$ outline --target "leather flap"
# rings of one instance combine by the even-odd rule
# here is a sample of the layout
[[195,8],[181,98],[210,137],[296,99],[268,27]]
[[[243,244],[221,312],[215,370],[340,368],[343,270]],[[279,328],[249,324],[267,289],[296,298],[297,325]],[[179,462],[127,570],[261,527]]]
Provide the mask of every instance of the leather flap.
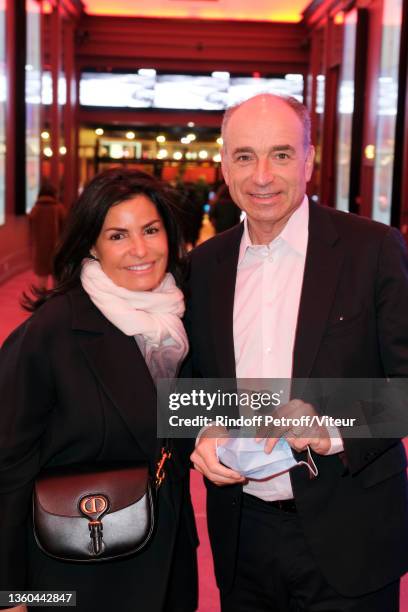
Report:
[[81,499],[87,495],[105,495],[109,500],[110,505],[108,513],[124,508],[140,500],[145,494],[148,486],[149,476],[148,468],[145,464],[136,466],[116,467],[79,467],[75,469],[55,469],[45,473],[36,481],[34,492],[38,502],[44,511],[55,515],[71,517],[83,517],[78,507]]

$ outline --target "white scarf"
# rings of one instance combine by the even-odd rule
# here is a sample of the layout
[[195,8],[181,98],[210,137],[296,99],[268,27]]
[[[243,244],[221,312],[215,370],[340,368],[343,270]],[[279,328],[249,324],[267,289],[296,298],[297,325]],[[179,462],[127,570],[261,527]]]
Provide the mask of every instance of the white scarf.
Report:
[[126,335],[134,336],[143,355],[154,380],[174,377],[182,360],[188,352],[188,340],[181,319],[185,309],[183,293],[176,285],[173,275],[168,272],[159,286],[151,291],[133,291],[116,285],[105,273],[97,260],[86,259],[83,264],[81,274],[82,286],[92,301],[105,317]]

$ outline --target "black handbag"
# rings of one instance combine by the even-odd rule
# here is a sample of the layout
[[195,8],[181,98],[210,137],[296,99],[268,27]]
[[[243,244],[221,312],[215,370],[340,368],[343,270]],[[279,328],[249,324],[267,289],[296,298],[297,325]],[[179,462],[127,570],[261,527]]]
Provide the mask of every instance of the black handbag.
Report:
[[156,476],[154,480],[150,477],[147,465],[116,465],[71,466],[67,468],[57,468],[46,471],[35,481],[33,497],[33,522],[35,539],[41,550],[48,555],[57,559],[82,563],[117,559],[140,552],[148,543],[154,531],[156,516],[157,492],[165,476],[164,465],[172,454],[163,448],[162,455],[157,465]]

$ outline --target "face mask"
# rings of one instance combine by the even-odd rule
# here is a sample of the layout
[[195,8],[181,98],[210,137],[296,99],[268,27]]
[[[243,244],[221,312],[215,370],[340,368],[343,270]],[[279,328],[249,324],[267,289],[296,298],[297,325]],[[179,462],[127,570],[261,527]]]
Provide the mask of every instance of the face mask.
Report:
[[224,444],[219,446],[217,440],[217,456],[220,462],[241,474],[243,476],[249,479],[259,480],[273,477],[290,470],[299,465],[305,465],[314,477],[318,476],[318,471],[311,454],[309,446],[307,449],[308,457],[308,461],[297,461],[293,455],[291,447],[284,438],[280,438],[270,454],[264,453],[264,442],[257,443],[254,438],[231,438]]

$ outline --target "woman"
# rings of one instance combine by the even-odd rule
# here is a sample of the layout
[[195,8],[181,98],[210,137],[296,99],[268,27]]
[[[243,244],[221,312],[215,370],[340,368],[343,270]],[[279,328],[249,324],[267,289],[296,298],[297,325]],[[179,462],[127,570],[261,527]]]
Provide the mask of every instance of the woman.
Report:
[[196,536],[185,467],[175,448],[166,468],[167,476],[159,491],[158,529],[144,552],[126,559],[87,564],[58,561],[44,554],[34,542],[30,513],[33,483],[43,468],[76,464],[148,461],[153,475],[161,444],[156,438],[156,410],[155,379],[174,376],[189,347],[180,318],[184,311],[183,295],[176,283],[181,284],[182,272],[179,232],[169,191],[154,179],[140,172],[113,169],[96,176],[86,188],[71,211],[63,238],[55,259],[56,288],[30,303],[33,316],[10,335],[3,346],[0,375],[0,439],[0,590],[76,590],[78,610],[88,611],[192,612],[196,607]]
[[41,289],[47,288],[48,277],[52,272],[52,261],[54,252],[63,227],[66,215],[66,211],[63,205],[57,200],[57,196],[55,188],[47,182],[43,182],[36,201],[29,215],[33,257],[33,270],[37,277],[37,286]]

